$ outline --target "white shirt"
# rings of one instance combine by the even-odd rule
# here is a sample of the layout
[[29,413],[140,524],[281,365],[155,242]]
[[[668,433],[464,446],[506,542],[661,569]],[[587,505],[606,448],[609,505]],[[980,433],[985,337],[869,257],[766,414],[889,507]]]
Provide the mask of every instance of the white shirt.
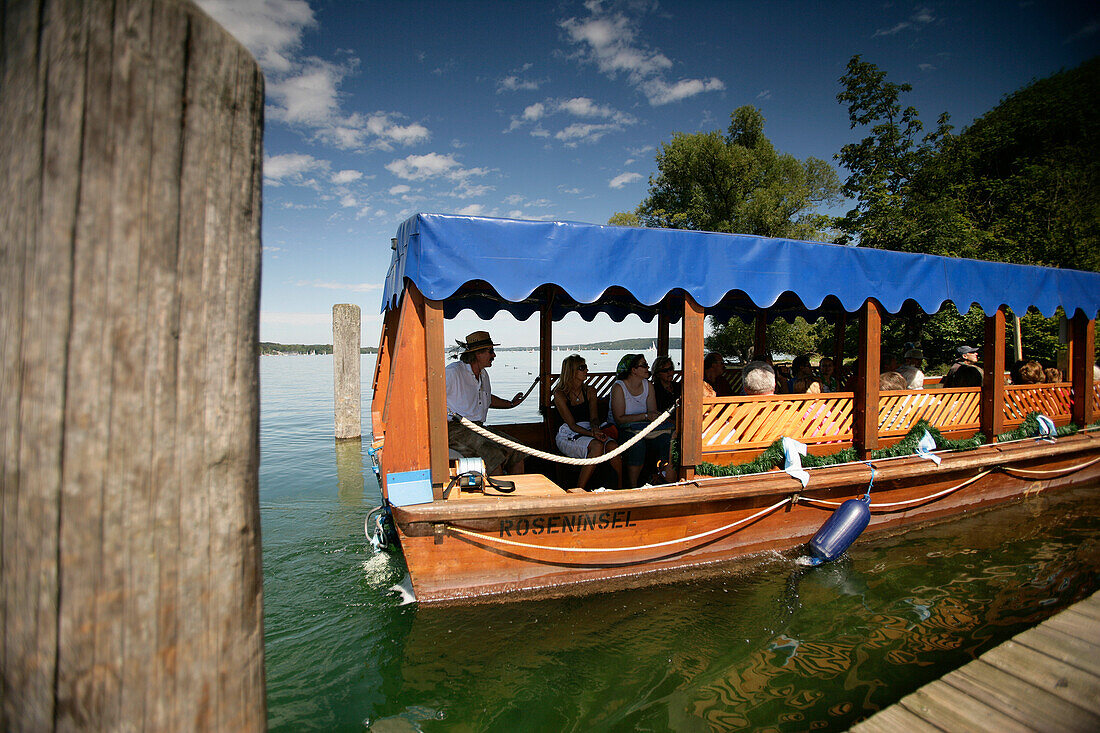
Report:
[[448,365],[445,370],[447,405],[448,412],[457,414],[476,422],[484,421],[487,415],[492,395],[489,377],[486,369],[482,369],[479,378],[475,378],[471,365],[458,361]]

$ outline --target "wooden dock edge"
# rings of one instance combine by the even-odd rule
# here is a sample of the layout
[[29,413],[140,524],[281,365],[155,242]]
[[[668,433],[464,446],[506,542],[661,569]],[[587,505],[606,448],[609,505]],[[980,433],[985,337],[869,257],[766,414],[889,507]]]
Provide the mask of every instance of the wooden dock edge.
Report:
[[880,731],[995,730],[1100,731],[1100,591],[980,656],[975,660],[923,687],[851,728],[855,733],[876,733]]

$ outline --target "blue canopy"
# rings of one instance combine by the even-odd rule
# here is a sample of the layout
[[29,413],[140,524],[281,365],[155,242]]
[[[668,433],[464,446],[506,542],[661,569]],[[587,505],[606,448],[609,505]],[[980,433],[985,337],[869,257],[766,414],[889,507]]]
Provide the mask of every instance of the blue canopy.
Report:
[[1003,304],[1022,315],[1032,304],[1049,318],[1060,305],[1071,317],[1078,308],[1092,319],[1100,308],[1100,273],[980,261],[795,240],[683,230],[618,227],[569,222],[544,222],[419,213],[399,226],[381,308],[395,308],[408,278],[428,299],[444,301],[444,316],[452,317],[467,307],[485,320],[504,309],[523,321],[540,308],[535,291],[546,284],[558,286],[551,313],[555,320],[572,311],[589,320],[602,311],[618,321],[632,312],[649,321],[661,307],[675,317],[671,292],[685,293],[713,312],[729,312],[751,307],[793,312],[855,311],[869,298],[874,298],[891,314],[915,305],[932,314],[949,300],[962,312],[975,302],[990,316]]

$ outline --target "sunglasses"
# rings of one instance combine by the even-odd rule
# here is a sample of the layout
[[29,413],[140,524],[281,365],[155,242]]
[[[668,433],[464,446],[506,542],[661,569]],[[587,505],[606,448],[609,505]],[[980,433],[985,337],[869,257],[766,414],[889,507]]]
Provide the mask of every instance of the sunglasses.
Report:
[[673,367],[669,366],[657,370],[657,373],[669,373],[674,371]]
[[586,364],[582,364],[577,366],[577,370],[587,372],[589,368]]

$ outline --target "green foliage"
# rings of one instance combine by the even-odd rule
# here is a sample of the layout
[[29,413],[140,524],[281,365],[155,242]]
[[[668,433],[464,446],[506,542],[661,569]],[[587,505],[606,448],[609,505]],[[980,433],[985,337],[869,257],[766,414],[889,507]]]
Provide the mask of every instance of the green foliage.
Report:
[[763,132],[764,119],[759,110],[751,106],[743,106],[731,113],[731,123],[725,135],[717,131],[692,134],[677,133],[671,141],[662,145],[657,154],[658,174],[650,179],[649,194],[635,212],[646,226],[808,239],[822,239],[829,218],[814,212],[815,206],[836,201],[839,191],[839,179],[827,162],[812,158],[800,161],[788,154],[778,153]]
[[640,227],[644,225],[641,218],[637,212],[617,212],[610,217],[607,223],[614,226],[619,226]]
[[[767,325],[767,341],[771,354],[788,354],[792,355],[832,353],[834,327],[822,319],[810,323],[801,317],[796,317],[792,323],[778,318]],[[705,338],[706,351],[716,351],[727,356],[736,356],[744,363],[750,360],[750,354],[755,338],[755,324],[733,317],[723,324],[711,316],[712,335]]]

